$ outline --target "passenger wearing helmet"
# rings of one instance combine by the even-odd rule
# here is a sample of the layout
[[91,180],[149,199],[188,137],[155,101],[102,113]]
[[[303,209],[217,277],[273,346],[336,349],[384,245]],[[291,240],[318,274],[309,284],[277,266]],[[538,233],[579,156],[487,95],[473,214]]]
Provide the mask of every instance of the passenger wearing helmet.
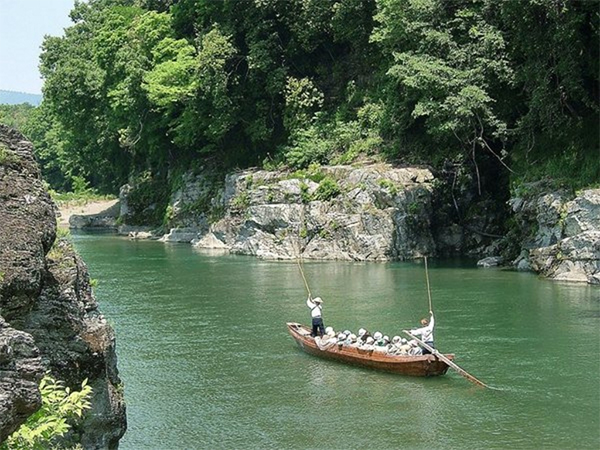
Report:
[[412,347],[411,346],[406,339],[402,338],[401,337],[400,342],[398,348],[401,355],[408,355],[410,350]]
[[312,329],[311,336],[314,337],[318,335],[322,338],[324,334],[325,330],[322,317],[322,300],[319,296],[313,299],[309,296],[306,303],[311,311],[312,323]]
[[[434,324],[434,319],[433,312],[429,311],[430,315],[430,319],[422,318],[421,323],[422,327],[417,329],[410,330],[410,334],[414,336],[422,336],[421,340],[431,347],[435,349],[434,342],[433,334]],[[423,354],[432,354],[428,349],[423,348]]]
[[372,336],[371,335],[366,329],[362,328],[360,328],[358,332],[357,341],[360,344],[365,344],[368,338]]
[[354,345],[356,343],[357,337],[355,334],[351,333],[349,335],[348,333],[346,340],[344,344],[350,346]]
[[375,332],[373,336],[375,341],[375,345],[381,347],[385,346],[385,343],[383,338],[383,334],[380,332]]
[[424,354],[423,350],[418,344],[416,340],[412,340],[408,342],[409,347],[408,354],[412,356],[419,356]]
[[363,348],[363,349],[368,350],[374,350],[374,342],[375,342],[373,337],[369,336],[366,340],[364,345]]

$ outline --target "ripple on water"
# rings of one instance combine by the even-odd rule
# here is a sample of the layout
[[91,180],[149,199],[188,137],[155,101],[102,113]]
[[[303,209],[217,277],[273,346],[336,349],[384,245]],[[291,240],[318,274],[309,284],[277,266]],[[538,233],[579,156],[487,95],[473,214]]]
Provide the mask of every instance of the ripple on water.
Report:
[[[122,450],[182,448],[231,449],[359,449],[536,449],[597,448],[600,425],[600,327],[598,322],[600,303],[589,287],[554,285],[517,272],[485,271],[459,265],[430,264],[430,278],[436,318],[436,345],[442,351],[455,353],[458,365],[497,389],[481,389],[454,373],[431,379],[401,377],[315,358],[299,350],[285,330],[286,321],[309,322],[304,289],[295,264],[258,261],[252,258],[198,254],[188,246],[165,246],[159,243],[139,244],[105,236],[73,238],[98,283],[96,291],[101,307],[116,329],[120,371],[125,383],[129,429],[121,445]],[[312,290],[325,298],[325,321],[337,328],[396,330],[413,326],[428,308],[422,266],[413,263],[361,264],[342,262],[306,263],[304,268]]]

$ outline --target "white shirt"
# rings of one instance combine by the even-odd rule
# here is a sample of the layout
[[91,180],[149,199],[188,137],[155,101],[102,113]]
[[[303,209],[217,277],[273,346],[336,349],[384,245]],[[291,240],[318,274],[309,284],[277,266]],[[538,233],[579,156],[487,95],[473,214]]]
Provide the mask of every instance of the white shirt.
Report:
[[317,318],[321,317],[322,313],[322,306],[313,302],[312,301],[310,297],[309,297],[306,302],[307,306],[311,309],[311,317],[313,318]]
[[416,329],[410,330],[410,334],[417,336],[422,335],[422,341],[427,342],[433,342],[434,338],[433,339],[434,317],[432,313],[430,319],[430,320],[428,325],[424,327]]

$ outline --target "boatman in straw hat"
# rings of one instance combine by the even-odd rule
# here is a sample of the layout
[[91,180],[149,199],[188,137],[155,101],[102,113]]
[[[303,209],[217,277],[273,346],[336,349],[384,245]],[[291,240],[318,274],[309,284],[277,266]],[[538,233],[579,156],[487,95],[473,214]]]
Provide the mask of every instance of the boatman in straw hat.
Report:
[[[435,348],[434,345],[433,331],[434,327],[434,316],[432,311],[429,311],[430,315],[429,320],[426,318],[421,319],[421,323],[422,327],[417,329],[410,330],[410,334],[414,336],[422,336],[421,340],[430,346],[430,347]],[[429,350],[423,347],[423,354],[432,354]]]
[[312,329],[311,336],[313,337],[317,336],[317,332],[322,339],[325,331],[322,316],[322,305],[323,301],[320,297],[316,297],[313,299],[309,296],[307,300],[307,305],[311,311],[312,323]]

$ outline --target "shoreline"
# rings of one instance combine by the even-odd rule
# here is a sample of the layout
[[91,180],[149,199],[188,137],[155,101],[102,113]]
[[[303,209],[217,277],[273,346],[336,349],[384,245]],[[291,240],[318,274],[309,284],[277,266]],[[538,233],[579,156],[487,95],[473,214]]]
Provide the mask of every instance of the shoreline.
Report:
[[69,219],[74,215],[96,215],[113,207],[120,200],[116,199],[111,200],[100,200],[87,202],[83,204],[65,203],[61,205],[55,202],[58,210],[57,219],[57,227],[62,228],[69,228]]

